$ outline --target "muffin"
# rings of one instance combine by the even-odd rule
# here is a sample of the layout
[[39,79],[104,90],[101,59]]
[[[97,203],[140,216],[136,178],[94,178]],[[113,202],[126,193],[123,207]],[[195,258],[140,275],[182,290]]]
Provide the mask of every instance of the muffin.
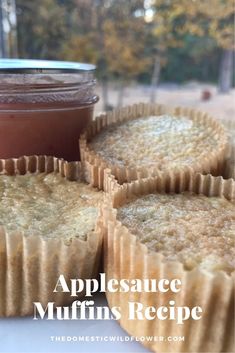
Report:
[[0,316],[20,316],[33,314],[33,302],[41,302],[44,308],[50,301],[54,302],[55,306],[68,304],[74,300],[69,293],[53,292],[60,275],[64,275],[65,279],[69,284],[70,278],[95,278],[98,272],[102,243],[101,233],[97,229],[97,221],[99,210],[99,206],[104,194],[83,182],[82,168],[79,162],[70,163],[51,157],[40,157],[32,156],[0,161],[0,289]]
[[228,152],[226,156],[225,167],[223,171],[223,177],[227,179],[231,178],[235,179],[235,121],[231,119],[232,120],[224,119],[226,120],[221,120],[221,123],[225,126],[225,130],[227,133],[229,137],[229,145]]
[[103,189],[103,172],[106,167],[110,168],[117,179],[121,183],[145,177],[156,175],[157,171],[173,171],[178,168],[182,169],[190,167],[195,171],[203,173],[212,173],[220,176],[224,162],[228,140],[227,136],[221,124],[205,114],[185,108],[177,108],[173,110],[164,106],[144,104],[139,104],[108,113],[97,118],[80,138],[80,145],[81,159],[85,162],[88,180],[95,186]]
[[[235,230],[235,183],[232,179],[228,180],[208,175],[195,174],[189,171],[175,175],[162,173],[155,177],[132,182],[119,186],[113,177],[106,176],[113,188],[112,196],[106,198],[101,217],[104,236],[104,265],[107,281],[111,279],[135,281],[134,279],[159,281],[164,278],[170,281],[176,279],[181,281],[180,292],[150,292],[142,290],[138,292],[107,292],[107,299],[110,307],[120,307],[121,316],[120,324],[130,335],[137,336],[145,346],[156,352],[234,352],[234,266],[235,252],[234,248]],[[187,307],[191,309],[199,306],[202,311],[201,318],[197,320],[190,318],[181,323],[173,319],[160,320],[157,316],[153,320],[130,318],[130,303],[140,303],[143,307],[142,313],[149,307],[158,308],[162,306],[169,307],[174,300],[174,307]]]
[[235,143],[230,146],[230,154],[229,152],[227,159],[226,157],[225,165],[223,173],[224,178],[227,179],[231,178],[235,179]]

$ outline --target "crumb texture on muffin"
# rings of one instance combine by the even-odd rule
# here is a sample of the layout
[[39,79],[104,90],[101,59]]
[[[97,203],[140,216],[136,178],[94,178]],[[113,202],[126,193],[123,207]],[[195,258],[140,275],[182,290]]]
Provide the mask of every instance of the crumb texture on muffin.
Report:
[[131,120],[127,122],[109,127],[98,134],[90,143],[91,148],[107,161],[120,167],[128,167],[132,168],[151,167],[163,169],[187,165],[189,166],[200,160],[209,153],[217,149],[220,143],[220,136],[216,130],[202,122],[182,116],[178,117],[165,114],[160,116],[152,116]]
[[82,182],[72,182],[63,177],[58,173],[48,173],[50,174],[42,173],[33,175],[31,174],[11,176],[0,175],[0,225],[4,227],[5,231],[10,234],[16,231],[22,232],[27,236],[31,235],[40,236],[44,238],[63,238],[66,242],[70,241],[71,237],[76,237],[85,241],[88,234],[94,230],[98,213],[98,204],[102,197],[102,193]]
[[230,274],[235,270],[235,249],[234,245],[235,237],[235,203],[222,197],[209,197],[188,192],[180,194],[154,194],[146,195],[128,202],[128,203],[118,209],[117,217],[129,230],[133,234],[152,251],[159,252],[163,254],[167,260],[174,261],[179,261],[183,264],[185,269],[190,270],[196,267],[213,272],[214,271],[222,270]]

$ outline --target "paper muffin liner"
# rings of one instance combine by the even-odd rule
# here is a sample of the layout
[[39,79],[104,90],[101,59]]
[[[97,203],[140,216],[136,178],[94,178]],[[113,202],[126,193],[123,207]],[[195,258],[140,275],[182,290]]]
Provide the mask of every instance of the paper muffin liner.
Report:
[[230,146],[230,152],[228,157],[226,158],[225,165],[223,173],[224,178],[227,179],[231,178],[235,179],[235,143]]
[[229,146],[225,162],[225,166],[222,174],[224,178],[229,179],[227,178],[231,178],[235,179],[235,120],[233,119],[224,119],[220,122],[224,125],[226,130],[229,137]]
[[[170,291],[166,293],[149,293],[143,292],[139,293],[127,292],[106,293],[109,307],[121,307],[121,314],[120,325],[131,335],[138,337],[144,345],[155,352],[234,352],[234,273],[230,276],[222,271],[212,273],[196,268],[190,271],[186,270],[180,262],[171,262],[166,260],[162,254],[150,251],[145,245],[140,243],[135,235],[130,233],[130,231],[117,220],[117,208],[125,203],[130,197],[157,192],[177,192],[190,191],[208,196],[223,196],[230,200],[235,199],[235,182],[231,179],[226,181],[221,177],[215,177],[208,175],[194,174],[190,169],[185,173],[179,172],[176,178],[174,174],[161,174],[157,177],[137,181],[119,186],[113,176],[109,176],[110,172],[105,173],[105,179],[110,179],[107,183],[113,186],[113,192],[107,197],[102,208],[100,225],[104,234],[104,265],[107,281],[111,279],[159,279],[164,278],[169,280],[177,278],[182,280],[182,288],[180,292],[175,294]],[[190,308],[197,306],[202,307],[203,312],[201,320],[195,321],[191,318],[182,325],[170,320],[161,321],[157,319],[153,320],[128,320],[128,302],[141,302],[145,307],[152,306],[156,308],[160,306],[169,306],[169,300],[174,300],[176,308],[186,306]],[[181,342],[178,337],[185,337]],[[176,341],[172,338],[176,336]],[[152,341],[148,337],[152,337]]]
[[114,110],[105,114],[100,115],[96,120],[92,122],[81,136],[79,141],[81,160],[84,162],[86,170],[86,178],[92,185],[101,189],[104,189],[104,169],[109,167],[120,184],[156,175],[159,170],[152,167],[150,171],[145,168],[129,168],[111,164],[94,151],[89,144],[96,135],[101,131],[114,124],[125,122],[141,117],[146,117],[153,115],[172,114],[176,116],[186,116],[195,121],[202,122],[208,127],[215,130],[220,137],[220,142],[218,148],[209,153],[191,166],[195,172],[199,172],[205,174],[210,173],[214,175],[220,175],[224,167],[224,163],[228,145],[228,139],[223,127],[221,124],[206,113],[199,112],[193,109],[180,107],[173,109],[166,106],[141,103]]
[[[69,244],[64,242],[63,239],[47,239],[33,235],[29,236],[25,236],[22,232],[17,232],[9,234],[1,226],[0,231],[0,316],[21,316],[33,314],[33,302],[40,302],[45,309],[48,302],[55,302],[54,306],[67,305],[78,298],[70,298],[70,293],[62,293],[64,292],[53,293],[60,274],[64,276],[68,284],[71,278],[79,278],[83,279],[96,277],[98,272],[100,260],[102,244],[102,236],[98,229],[87,235],[87,240],[82,240],[75,237],[71,239]],[[83,171],[79,162],[68,162],[54,157],[42,156],[30,156],[17,159],[0,160],[0,174],[13,175],[18,174],[50,172],[57,172],[61,175],[69,180],[82,180]]]

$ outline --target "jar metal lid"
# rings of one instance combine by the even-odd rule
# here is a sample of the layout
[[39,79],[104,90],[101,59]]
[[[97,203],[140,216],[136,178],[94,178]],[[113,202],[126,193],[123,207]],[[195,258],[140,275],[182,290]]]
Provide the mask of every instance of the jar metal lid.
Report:
[[95,66],[90,64],[73,62],[54,61],[44,60],[10,59],[0,59],[0,104],[3,105],[5,110],[13,110],[16,104],[28,109],[32,104],[34,109],[41,108],[42,105],[56,105],[65,104],[85,106],[95,103],[98,99],[97,95],[94,93],[94,89],[96,81],[94,77]]
[[27,73],[32,74],[55,73],[76,73],[93,71],[95,70],[95,66],[91,64],[75,62],[59,61],[44,60],[22,59],[0,59],[0,74],[11,73]]

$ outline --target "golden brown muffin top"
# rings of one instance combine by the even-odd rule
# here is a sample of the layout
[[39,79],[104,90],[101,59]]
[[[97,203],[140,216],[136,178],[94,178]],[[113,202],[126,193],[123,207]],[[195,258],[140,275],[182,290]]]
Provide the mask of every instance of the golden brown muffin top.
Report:
[[192,165],[206,156],[211,152],[217,149],[220,143],[220,137],[217,131],[201,122],[185,117],[178,117],[167,115],[152,116],[131,120],[118,125],[111,126],[101,132],[91,141],[90,146],[94,150],[105,160],[110,163],[122,167],[138,168],[145,167],[164,169],[187,165],[188,166]]
[[182,194],[150,194],[131,201],[118,209],[118,218],[129,230],[133,234],[152,251],[162,253],[169,261],[179,261],[184,265],[185,269],[190,270],[196,267],[210,271],[215,271],[222,270],[228,273],[233,272],[235,267],[235,203],[221,197],[209,197],[186,192]]
[[0,175],[0,223],[8,233],[19,231],[23,232],[26,236],[35,235],[41,236],[45,238],[62,238],[67,241],[75,237],[86,240],[88,234],[94,230],[98,213],[98,205],[103,196],[102,193],[82,182],[72,182],[65,179],[57,173],[52,173],[48,174],[43,173],[34,175],[30,174],[24,175],[10,176]]

